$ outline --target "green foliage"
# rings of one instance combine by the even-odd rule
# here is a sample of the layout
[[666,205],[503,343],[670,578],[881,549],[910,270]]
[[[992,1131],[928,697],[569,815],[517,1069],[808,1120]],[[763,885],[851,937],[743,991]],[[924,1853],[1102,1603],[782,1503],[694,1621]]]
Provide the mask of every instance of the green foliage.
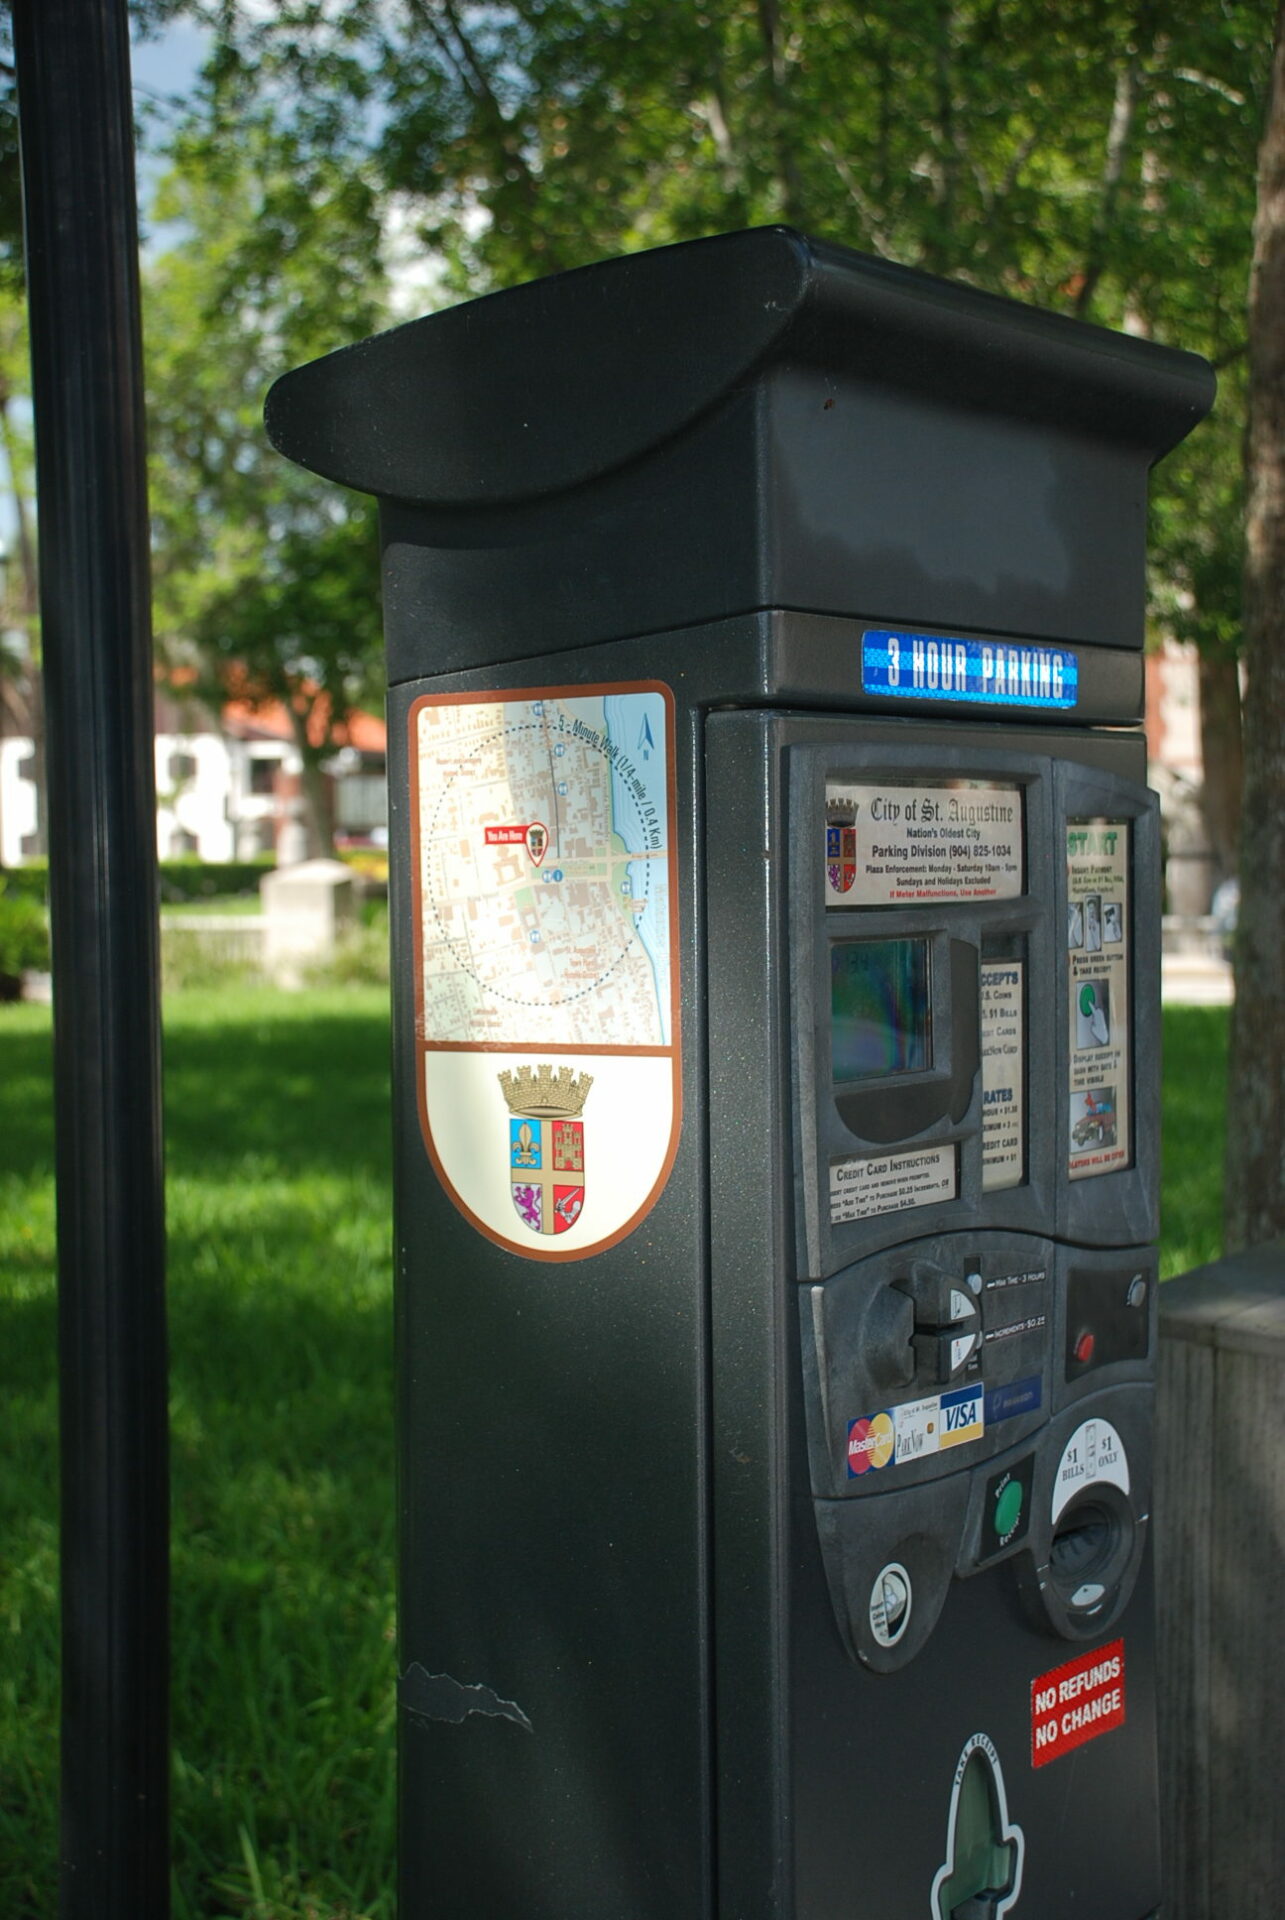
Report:
[[24,280],[22,207],[19,156],[16,80],[10,7],[0,8],[0,288],[7,292],[20,291]]
[[38,902],[22,891],[10,891],[6,878],[0,877],[0,981],[15,982],[25,970],[47,971],[49,967],[49,937],[45,912]]
[[[159,893],[163,904],[186,902],[210,902],[217,898],[257,894],[264,875],[274,870],[276,860],[269,855],[241,861],[223,862],[203,861],[195,857],[179,857],[159,862]],[[3,870],[0,891],[45,903],[48,892],[48,860],[41,858],[27,861],[20,867]]]
[[0,890],[8,894],[11,899],[19,897],[35,901],[43,905],[47,902],[48,890],[48,862],[44,857],[27,861],[20,867],[0,869]]
[[390,979],[390,949],[387,905],[383,902],[372,902],[362,914],[358,923],[344,932],[338,939],[334,953],[325,960],[313,964],[304,971],[308,986],[381,986],[387,989]]
[[[618,252],[784,218],[809,232],[1039,304],[1199,349],[1232,370],[1243,342],[1256,152],[1269,69],[1271,17],[1245,0],[1109,7],[1100,0],[872,0],[719,0],[673,8],[651,0],[549,0],[456,5],[453,0],[348,0],[334,8],[270,10],[244,0],[195,7],[215,33],[199,122],[256,150],[266,122],[319,209],[339,174],[398,214],[440,269],[441,296],[472,294]],[[1235,641],[1242,383],[1231,371],[1218,426],[1201,434],[1163,476],[1156,506],[1160,585],[1154,612],[1204,645]],[[356,315],[320,300],[317,347],[357,338]],[[255,253],[275,258],[286,227],[263,218]]]
[[652,0],[563,0],[459,6],[434,0],[353,0],[310,16],[225,4],[210,13],[220,35],[208,99],[224,116],[272,93],[302,151],[372,159],[381,187],[414,203],[427,247],[446,252],[461,290],[477,291],[614,252],[782,217],[867,250],[1053,304],[1122,317],[1130,299],[1147,315],[1181,307],[1205,335],[1241,315],[1254,153],[1267,70],[1271,23],[1251,4],[1108,8],[1098,0],[1073,0],[1053,11],[1033,0],[880,0],[856,10],[842,0],[718,0],[700,7],[664,8]]
[[203,861],[194,857],[175,858],[160,862],[159,869],[161,901],[166,904],[182,902],[210,902],[225,896],[257,895],[263,878],[275,868],[275,859],[270,854],[258,858],[228,862]]
[[382,654],[373,503],[345,495],[281,459],[266,443],[261,410],[269,382],[290,366],[377,327],[381,317],[380,230],[376,197],[360,167],[349,171],[302,147],[267,111],[246,107],[232,138],[195,115],[172,149],[173,166],[153,202],[153,215],[175,242],[153,260],[144,281],[157,638],[167,658],[198,668],[191,690],[217,703],[231,693],[254,704],[277,700],[288,709],[303,762],[314,853],[329,844],[318,788],[319,764],[331,749],[330,733],[356,705],[379,703]]
[[1211,418],[1161,464],[1151,488],[1149,541],[1152,621],[1154,628],[1181,641],[1196,643],[1205,653],[1236,656],[1241,643],[1241,581],[1244,551],[1244,478],[1242,452],[1246,398],[1244,357],[1237,354],[1220,373],[1218,402]]

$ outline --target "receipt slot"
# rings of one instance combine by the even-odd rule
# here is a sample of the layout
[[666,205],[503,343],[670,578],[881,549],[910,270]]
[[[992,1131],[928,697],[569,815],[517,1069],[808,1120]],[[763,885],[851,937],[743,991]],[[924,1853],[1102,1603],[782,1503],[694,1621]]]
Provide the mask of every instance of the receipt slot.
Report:
[[1156,1289],[1159,834],[1139,723],[1147,470],[1208,408],[1211,376],[1194,358],[1050,317],[773,228],[612,261],[439,313],[285,376],[269,396],[269,432],[289,457],[380,499],[389,669],[400,1469],[400,1912],[442,1920],[843,1920],[860,1910],[899,1920],[1144,1920],[1158,1905],[1150,1507]]

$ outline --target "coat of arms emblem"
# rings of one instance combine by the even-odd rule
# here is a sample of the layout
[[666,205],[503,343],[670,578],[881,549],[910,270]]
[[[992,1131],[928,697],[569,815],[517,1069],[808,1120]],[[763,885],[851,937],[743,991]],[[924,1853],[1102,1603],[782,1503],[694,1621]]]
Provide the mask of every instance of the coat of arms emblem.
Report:
[[583,1111],[593,1077],[544,1064],[535,1069],[525,1066],[497,1075],[510,1114],[508,1142],[511,1192],[515,1211],[531,1233],[547,1236],[566,1232],[579,1219],[585,1202],[585,1155]]
[[857,834],[854,807],[839,803],[828,806],[826,817],[826,870],[831,892],[846,893],[852,889],[856,876],[857,852]]

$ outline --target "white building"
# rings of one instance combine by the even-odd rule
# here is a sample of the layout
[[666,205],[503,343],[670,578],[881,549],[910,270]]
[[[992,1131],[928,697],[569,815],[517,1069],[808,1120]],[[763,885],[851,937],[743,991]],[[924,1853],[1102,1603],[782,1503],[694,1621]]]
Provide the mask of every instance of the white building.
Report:
[[[274,853],[283,865],[304,858],[301,762],[289,713],[275,702],[256,709],[244,702],[228,702],[217,719],[197,700],[179,698],[158,689],[156,700],[155,771],[157,794],[157,847],[159,859],[193,856],[217,863]],[[342,844],[381,843],[387,826],[384,722],[358,712],[334,730],[334,752],[325,766],[335,834]],[[0,866],[19,866],[31,853],[38,812],[31,739],[20,735],[0,740]]]

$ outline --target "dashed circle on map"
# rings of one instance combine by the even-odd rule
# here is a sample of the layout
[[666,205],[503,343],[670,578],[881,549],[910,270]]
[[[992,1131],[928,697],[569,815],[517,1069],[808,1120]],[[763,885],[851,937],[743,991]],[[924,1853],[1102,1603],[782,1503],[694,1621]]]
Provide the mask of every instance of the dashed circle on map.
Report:
[[[551,780],[547,819],[558,861],[557,868],[542,875],[533,866],[526,951],[533,960],[548,946],[572,956],[569,964],[537,993],[530,990],[536,984],[517,969],[513,954],[516,938],[494,949],[475,950],[468,942],[469,918],[461,929],[450,924],[459,918],[434,885],[440,859],[444,879],[450,863],[432,850],[437,844],[438,822],[458,782],[475,776],[477,759],[497,741],[519,733],[545,731],[541,722],[503,727],[473,744],[469,762],[456,768],[443,782],[426,832],[425,893],[443,941],[460,969],[497,1001],[519,1008],[544,1010],[566,1006],[600,990],[632,955],[648,956],[635,928],[630,927],[618,949],[577,971],[576,941],[591,954],[602,928],[590,908],[605,909],[612,896],[613,875],[639,865],[642,870],[642,893],[635,894],[632,880],[625,881],[635,922],[645,914],[650,903],[651,873],[648,855],[626,850],[618,856],[589,855],[578,872],[574,858],[557,849],[562,834],[557,780]],[[475,850],[469,845],[454,857],[468,867],[459,904],[473,904]],[[615,791],[636,808],[640,839],[648,838],[645,817],[638,798],[621,783]],[[598,752],[611,773],[609,754],[582,739],[584,750]],[[513,991],[520,980],[527,992]]]

